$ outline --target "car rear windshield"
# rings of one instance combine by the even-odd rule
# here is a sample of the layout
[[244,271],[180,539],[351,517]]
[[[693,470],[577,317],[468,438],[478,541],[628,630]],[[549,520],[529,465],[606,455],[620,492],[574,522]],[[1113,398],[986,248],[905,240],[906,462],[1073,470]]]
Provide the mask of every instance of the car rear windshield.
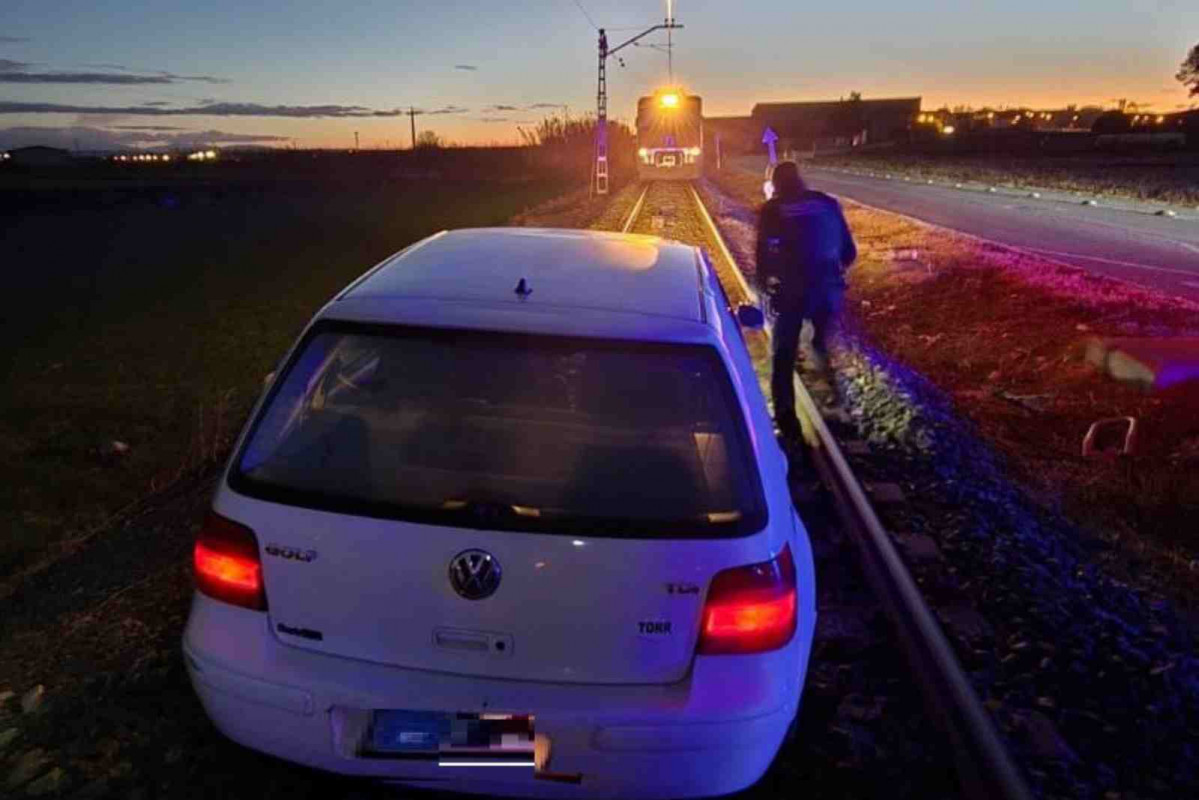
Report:
[[711,346],[663,345],[560,337],[328,324],[310,332],[271,391],[231,472],[231,487],[250,496],[320,509],[462,527],[651,538],[700,538],[744,535],[760,529],[767,521],[760,482],[740,408],[722,360]]

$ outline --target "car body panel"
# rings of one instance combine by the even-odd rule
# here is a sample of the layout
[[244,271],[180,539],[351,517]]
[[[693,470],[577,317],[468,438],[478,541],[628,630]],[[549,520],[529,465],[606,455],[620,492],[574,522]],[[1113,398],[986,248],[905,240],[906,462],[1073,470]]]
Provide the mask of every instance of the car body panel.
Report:
[[[223,733],[239,743],[286,759],[336,773],[496,796],[662,798],[722,795],[752,784],[771,763],[796,712],[811,639],[799,634],[782,650],[754,656],[698,656],[686,678],[673,684],[621,686],[516,681],[457,676],[358,661],[285,646],[272,635],[266,615],[230,606],[200,595],[194,602],[183,643],[186,666],[208,715]],[[552,742],[549,772],[582,777],[578,784],[538,780],[531,769],[448,769],[428,761],[397,761],[360,757],[346,735],[345,715],[376,708],[533,714],[537,733]],[[814,616],[801,610],[800,631],[814,624]],[[253,695],[243,686],[254,675]]]
[[[386,265],[350,287],[339,299],[375,297],[445,299],[457,302],[482,302],[604,310],[699,321],[700,275],[696,267],[693,249],[651,236],[529,228],[459,229],[441,234],[433,244],[400,252]],[[524,292],[515,291],[523,278]]]

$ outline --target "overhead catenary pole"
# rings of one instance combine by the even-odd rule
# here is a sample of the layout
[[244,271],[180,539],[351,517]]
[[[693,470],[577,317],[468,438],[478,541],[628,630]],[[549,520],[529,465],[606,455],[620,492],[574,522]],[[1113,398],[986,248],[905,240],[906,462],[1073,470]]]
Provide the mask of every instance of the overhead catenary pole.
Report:
[[411,143],[412,149],[416,149],[416,139],[415,116],[416,113],[414,107],[410,106],[409,112],[411,128]]
[[685,27],[675,22],[672,12],[672,3],[667,2],[667,16],[662,23],[651,27],[613,48],[609,48],[604,28],[598,29],[599,56],[598,61],[596,134],[595,143],[595,158],[592,173],[591,186],[593,194],[604,195],[608,194],[607,117],[606,64],[609,57],[655,31],[664,29],[670,31]]
[[[673,76],[673,47],[672,38],[673,28],[667,27],[667,36],[668,40],[666,46],[668,58],[668,84],[673,87],[674,83]],[[670,4],[668,0],[668,22],[672,19],[669,15]]]
[[599,32],[599,53],[597,87],[597,123],[595,147],[595,163],[592,184],[593,194],[606,195],[608,191],[607,130],[606,62],[608,55],[608,45],[605,31],[601,28]]

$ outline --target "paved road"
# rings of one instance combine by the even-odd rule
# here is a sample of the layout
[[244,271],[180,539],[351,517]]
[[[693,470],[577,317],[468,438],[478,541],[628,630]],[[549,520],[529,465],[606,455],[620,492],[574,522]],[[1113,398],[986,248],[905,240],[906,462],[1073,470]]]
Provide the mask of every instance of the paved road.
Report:
[[1083,205],[1085,197],[1047,191],[1035,198],[1027,191],[1001,189],[991,193],[986,186],[961,186],[905,181],[899,176],[888,178],[806,167],[804,176],[814,188],[879,208],[898,212],[935,224],[1035,252],[1098,273],[1199,301],[1199,211],[1176,209],[1176,218],[1155,215],[1165,206],[1098,199],[1096,206]]

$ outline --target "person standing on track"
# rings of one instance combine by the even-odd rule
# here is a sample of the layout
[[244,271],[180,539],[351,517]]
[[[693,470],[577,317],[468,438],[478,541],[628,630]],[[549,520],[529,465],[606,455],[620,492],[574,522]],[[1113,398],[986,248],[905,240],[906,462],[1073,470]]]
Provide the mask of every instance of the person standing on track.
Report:
[[771,298],[776,315],[771,387],[776,425],[785,442],[797,443],[801,430],[795,411],[793,376],[804,319],[813,323],[812,348],[816,365],[822,371],[828,368],[828,340],[837,323],[846,286],[844,271],[855,261],[858,251],[839,203],[827,194],[807,188],[794,161],[783,161],[777,165],[772,175],[773,195],[761,208],[758,225],[756,259],[758,284]]

